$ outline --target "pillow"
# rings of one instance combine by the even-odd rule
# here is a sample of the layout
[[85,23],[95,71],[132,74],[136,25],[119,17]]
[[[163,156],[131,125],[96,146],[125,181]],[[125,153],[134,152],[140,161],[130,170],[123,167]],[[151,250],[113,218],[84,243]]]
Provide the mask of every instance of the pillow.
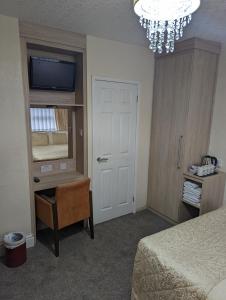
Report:
[[49,145],[49,141],[48,132],[32,132],[32,146],[45,146]]
[[63,144],[67,144],[68,143],[67,132],[52,132],[49,136],[50,144],[55,145]]

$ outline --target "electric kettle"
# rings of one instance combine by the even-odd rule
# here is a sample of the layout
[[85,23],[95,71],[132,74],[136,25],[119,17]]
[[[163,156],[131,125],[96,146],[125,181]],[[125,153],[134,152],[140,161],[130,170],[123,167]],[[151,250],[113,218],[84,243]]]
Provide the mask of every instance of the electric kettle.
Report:
[[205,156],[203,156],[201,162],[202,165],[207,165],[212,164],[216,167],[218,165],[218,161],[216,157],[207,155]]

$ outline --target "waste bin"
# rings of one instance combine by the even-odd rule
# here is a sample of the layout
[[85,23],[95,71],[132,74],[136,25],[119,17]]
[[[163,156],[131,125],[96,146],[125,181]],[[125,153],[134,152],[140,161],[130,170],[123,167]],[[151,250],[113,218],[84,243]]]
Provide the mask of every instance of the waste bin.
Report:
[[16,267],[22,265],[26,260],[27,255],[26,254],[26,239],[25,235],[21,232],[10,232],[4,236],[4,244],[6,252],[6,265],[9,267]]

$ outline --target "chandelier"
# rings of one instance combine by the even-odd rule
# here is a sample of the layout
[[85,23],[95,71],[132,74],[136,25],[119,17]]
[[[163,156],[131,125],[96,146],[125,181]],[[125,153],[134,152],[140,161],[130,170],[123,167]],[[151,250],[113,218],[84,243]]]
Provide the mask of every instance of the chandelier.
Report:
[[136,14],[140,17],[140,23],[142,27],[146,29],[147,37],[150,42],[149,48],[154,52],[158,52],[160,55],[163,51],[163,46],[165,46],[166,53],[173,52],[175,40],[177,40],[183,36],[183,31],[185,27],[189,24],[192,18],[192,13],[198,9],[200,5],[200,0],[134,0],[134,10]]

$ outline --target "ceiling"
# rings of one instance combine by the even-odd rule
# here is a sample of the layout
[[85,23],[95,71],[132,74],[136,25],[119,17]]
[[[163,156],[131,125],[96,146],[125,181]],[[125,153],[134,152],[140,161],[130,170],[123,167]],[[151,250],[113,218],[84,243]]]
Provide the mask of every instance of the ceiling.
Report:
[[[138,22],[137,18],[134,14],[131,0],[0,0],[0,14],[17,17],[21,20],[50,26],[76,32],[129,43],[143,45],[147,44],[144,32]],[[226,0],[202,0],[201,6],[195,14],[192,22],[185,31],[185,37],[199,37],[211,40],[226,42]]]

